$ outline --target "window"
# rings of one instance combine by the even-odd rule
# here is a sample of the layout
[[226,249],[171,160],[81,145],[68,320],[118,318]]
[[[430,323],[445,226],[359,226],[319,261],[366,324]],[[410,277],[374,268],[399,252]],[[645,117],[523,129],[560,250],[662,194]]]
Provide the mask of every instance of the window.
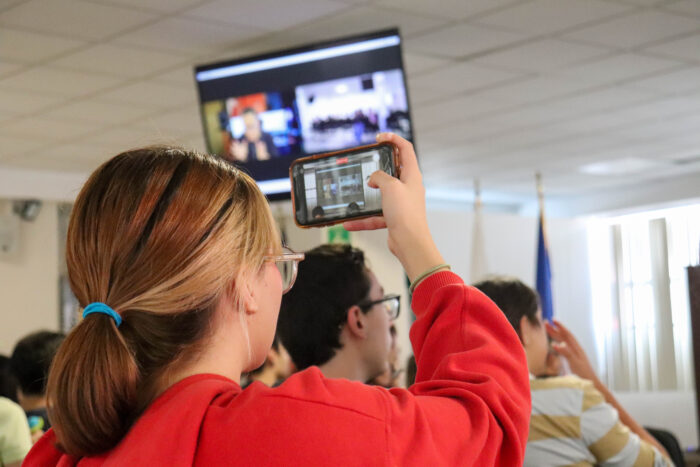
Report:
[[700,205],[682,207],[611,218],[600,218],[592,220],[589,230],[589,244],[597,351],[603,378],[612,389],[635,391],[670,390],[690,390],[694,388],[692,357],[692,343],[685,267],[698,263],[700,242]]

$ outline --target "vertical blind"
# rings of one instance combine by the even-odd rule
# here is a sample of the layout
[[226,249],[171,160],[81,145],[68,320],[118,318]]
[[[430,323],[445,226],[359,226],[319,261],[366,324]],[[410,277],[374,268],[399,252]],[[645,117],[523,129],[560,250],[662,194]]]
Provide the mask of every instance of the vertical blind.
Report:
[[700,240],[700,204],[685,207],[594,221],[589,232],[595,329],[602,376],[610,388],[627,391],[692,390],[694,386],[692,359],[692,343],[685,267],[698,263]]

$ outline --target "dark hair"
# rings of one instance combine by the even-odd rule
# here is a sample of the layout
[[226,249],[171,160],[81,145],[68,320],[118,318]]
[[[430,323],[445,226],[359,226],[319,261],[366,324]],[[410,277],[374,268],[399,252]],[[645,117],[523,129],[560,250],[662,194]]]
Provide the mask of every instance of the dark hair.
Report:
[[245,114],[252,114],[257,116],[257,111],[252,107],[245,107],[241,112],[241,116]]
[[416,379],[417,367],[415,357],[415,355],[411,355],[407,361],[406,372],[406,380],[407,388],[414,384]]
[[278,333],[283,344],[289,353],[296,367],[300,370],[313,365],[321,365],[329,361],[341,347],[340,334],[342,327],[346,320],[348,309],[364,300],[369,295],[370,282],[363,252],[348,245],[336,245],[326,244],[306,252],[305,260],[300,263],[297,277],[294,287],[283,297],[278,322]]
[[65,338],[65,334],[49,331],[38,331],[23,338],[16,344],[11,357],[11,367],[23,394],[33,396],[41,396],[45,395],[48,375],[50,366],[59,347]]
[[526,316],[529,321],[534,325],[539,325],[537,314],[539,307],[539,298],[536,292],[518,279],[502,278],[494,278],[474,284],[474,287],[478,289],[494,302],[502,311],[521,339],[520,324],[522,317]]
[[73,456],[90,456],[109,450],[119,442],[139,415],[164,388],[173,372],[199,355],[209,336],[219,299],[237,280],[254,274],[263,262],[263,257],[280,243],[266,199],[253,180],[222,159],[178,148],[156,146],[124,152],[107,161],[92,174],[80,192],[73,208],[67,234],[66,261],[71,287],[82,308],[93,302],[104,302],[122,316],[123,321],[119,327],[108,315],[95,313],[84,318],[70,333],[56,355],[50,372],[47,393],[49,415],[60,449]]
[[11,367],[11,358],[0,354],[0,397],[4,397],[18,403],[17,395],[18,381]]

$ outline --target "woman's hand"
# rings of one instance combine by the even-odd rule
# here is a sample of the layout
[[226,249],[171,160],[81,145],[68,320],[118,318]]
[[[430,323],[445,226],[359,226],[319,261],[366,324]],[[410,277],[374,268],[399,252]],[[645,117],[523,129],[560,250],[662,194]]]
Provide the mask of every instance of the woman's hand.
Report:
[[401,262],[408,276],[411,281],[427,270],[444,262],[431,236],[427,222],[425,200],[425,192],[420,171],[413,146],[410,142],[392,133],[383,133],[377,136],[377,142],[391,142],[399,148],[400,170],[400,178],[396,178],[382,171],[375,171],[369,179],[368,186],[381,190],[383,216],[347,222],[343,224],[346,229],[351,231],[387,228],[389,236],[388,241],[389,249]]

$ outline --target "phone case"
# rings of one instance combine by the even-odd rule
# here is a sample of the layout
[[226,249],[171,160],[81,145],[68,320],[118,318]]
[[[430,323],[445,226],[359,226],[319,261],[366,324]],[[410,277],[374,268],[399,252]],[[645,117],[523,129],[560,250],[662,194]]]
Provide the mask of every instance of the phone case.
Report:
[[400,178],[400,164],[398,148],[395,144],[387,142],[376,143],[328,153],[324,153],[297,159],[290,164],[289,173],[291,188],[291,196],[294,221],[299,228],[311,228],[324,227],[339,224],[349,220],[359,220],[377,216],[378,214],[367,215],[342,219],[338,219],[327,222],[310,225],[303,225],[299,223],[296,214],[296,201],[293,176],[293,169],[296,165],[320,159],[333,157],[345,154],[357,152],[365,150],[369,150],[386,145],[392,148],[393,159],[396,170],[396,178]]

